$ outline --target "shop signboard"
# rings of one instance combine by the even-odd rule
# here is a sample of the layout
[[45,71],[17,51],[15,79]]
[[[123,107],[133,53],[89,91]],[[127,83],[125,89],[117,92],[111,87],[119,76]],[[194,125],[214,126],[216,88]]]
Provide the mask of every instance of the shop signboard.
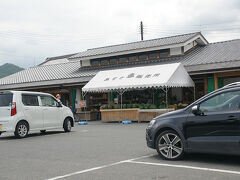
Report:
[[79,103],[79,107],[81,108],[85,108],[86,106],[86,100],[81,100]]

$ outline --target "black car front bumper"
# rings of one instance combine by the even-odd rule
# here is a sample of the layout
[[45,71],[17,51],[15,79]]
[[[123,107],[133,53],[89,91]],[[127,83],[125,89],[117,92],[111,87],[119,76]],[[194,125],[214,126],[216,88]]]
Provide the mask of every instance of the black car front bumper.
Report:
[[155,149],[155,146],[151,131],[151,130],[152,129],[148,128],[146,130],[146,142],[148,147]]

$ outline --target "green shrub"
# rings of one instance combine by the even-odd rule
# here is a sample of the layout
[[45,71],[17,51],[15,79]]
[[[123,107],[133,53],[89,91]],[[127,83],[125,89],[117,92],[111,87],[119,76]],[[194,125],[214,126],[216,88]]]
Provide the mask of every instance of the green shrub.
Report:
[[143,109],[148,109],[149,107],[149,105],[148,104],[144,104]]
[[165,109],[167,107],[164,105],[159,105],[159,107],[157,108],[161,109]]
[[148,108],[153,109],[157,109],[157,106],[155,105],[150,105],[150,107]]
[[107,109],[113,109],[113,104],[112,106],[111,104],[107,106]]
[[113,105],[113,109],[120,109],[121,107],[121,105],[115,104],[117,105]]
[[127,104],[127,108],[132,108],[132,104]]
[[122,106],[123,109],[126,109],[127,107],[126,103],[125,105],[124,103]]
[[99,108],[102,109],[106,109],[107,108],[106,105],[103,105]]
[[137,106],[141,109],[145,108],[144,107],[144,104],[140,104]]
[[138,104],[134,104],[133,103],[132,108],[138,108]]
[[[155,106],[157,105],[151,104],[123,104],[122,107],[124,109],[134,108],[145,109],[155,109],[159,108],[161,109],[165,108],[165,105]],[[109,104],[111,105],[103,105],[102,104],[101,109],[121,109],[121,105],[119,104],[113,104],[115,105]]]

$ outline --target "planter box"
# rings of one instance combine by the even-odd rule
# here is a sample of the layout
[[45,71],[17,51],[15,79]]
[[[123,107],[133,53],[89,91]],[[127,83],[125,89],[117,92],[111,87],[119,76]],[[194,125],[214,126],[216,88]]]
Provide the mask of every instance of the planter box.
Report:
[[78,112],[73,116],[75,116],[75,120],[76,122],[81,121],[92,121],[97,120],[97,113],[99,112],[96,112],[86,111],[86,115],[85,112]]
[[101,111],[101,115],[102,121],[107,122],[118,122],[126,120],[137,121],[138,121],[138,108],[131,108],[129,109],[102,109]]
[[126,120],[136,121],[140,122],[141,121],[151,121],[154,117],[158,116],[167,112],[173,111],[175,109],[144,109],[134,108],[130,108],[128,109],[102,109],[101,111],[101,115],[102,121],[107,122],[118,122]]
[[140,109],[139,112],[139,121],[143,121],[141,122],[147,121],[151,121],[153,118],[158,116],[167,112],[174,111],[174,109],[167,109],[169,110],[165,109]]

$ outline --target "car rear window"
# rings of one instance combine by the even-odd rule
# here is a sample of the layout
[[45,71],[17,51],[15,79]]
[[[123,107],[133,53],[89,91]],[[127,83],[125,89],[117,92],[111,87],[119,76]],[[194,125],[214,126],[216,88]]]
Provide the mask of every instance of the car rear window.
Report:
[[0,107],[10,106],[12,102],[13,96],[13,94],[0,94]]
[[25,106],[39,106],[38,97],[37,95],[24,95],[23,93],[22,97],[22,101]]

